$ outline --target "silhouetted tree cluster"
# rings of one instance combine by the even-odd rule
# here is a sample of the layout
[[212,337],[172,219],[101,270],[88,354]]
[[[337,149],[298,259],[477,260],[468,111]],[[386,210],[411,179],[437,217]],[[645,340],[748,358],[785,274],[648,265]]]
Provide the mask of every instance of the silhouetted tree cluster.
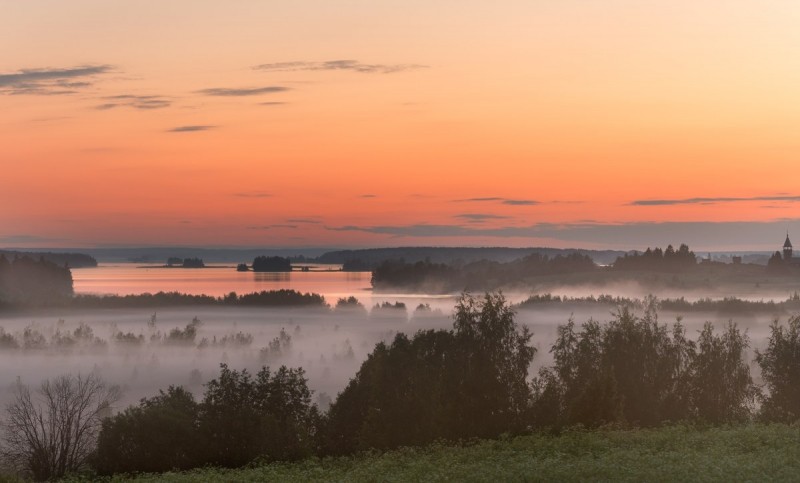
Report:
[[36,260],[42,259],[60,266],[65,266],[72,268],[97,267],[98,263],[96,259],[90,255],[79,253],[65,253],[43,252],[13,251],[7,250],[0,250],[0,256],[4,256],[8,259],[27,257]]
[[776,320],[770,327],[771,332],[767,347],[762,351],[756,351],[756,359],[761,368],[763,378],[767,391],[762,408],[764,418],[769,421],[794,422],[800,420],[800,315],[795,315],[789,319],[787,325],[782,327]]
[[205,267],[204,261],[200,258],[185,258],[182,262],[182,268],[201,268]]
[[628,254],[618,258],[613,265],[614,270],[641,270],[675,272],[687,270],[697,265],[697,260],[695,255],[686,244],[681,244],[677,251],[669,244],[665,250],[657,247],[654,250],[648,247],[645,252]]
[[[646,299],[642,316],[623,306],[608,323],[589,321],[578,330],[572,320],[558,328],[557,341],[552,345],[553,365],[542,369],[531,384],[528,372],[536,351],[527,328],[516,323],[513,310],[501,294],[488,294],[480,300],[464,294],[455,307],[453,329],[420,331],[412,336],[398,333],[390,343],[380,342],[324,415],[313,405],[303,370],[283,367],[273,373],[266,367],[255,375],[222,367],[219,378],[207,384],[203,399],[197,403],[189,392],[175,386],[103,422],[93,463],[100,474],[185,469],[207,465],[237,467],[258,460],[293,460],[309,456],[347,455],[364,450],[426,444],[439,440],[464,440],[576,425],[595,427],[611,424],[638,427],[683,421],[722,424],[745,421],[755,416],[755,403],[760,397],[745,361],[749,340],[732,322],[720,332],[707,322],[695,340],[689,338],[679,320],[671,327],[658,321],[655,298]],[[761,416],[770,421],[797,421],[800,414],[800,315],[789,320],[788,327],[774,323],[768,347],[756,355],[768,389]],[[289,349],[291,338],[283,330],[266,351],[266,356]],[[345,299],[342,306],[356,304]]]
[[362,272],[371,271],[372,266],[360,259],[350,259],[345,261],[342,265],[342,270],[348,272]]
[[522,430],[530,396],[527,376],[535,351],[529,344],[530,333],[514,321],[513,313],[501,295],[489,295],[479,301],[465,295],[456,305],[454,330],[422,331],[411,337],[399,333],[391,344],[380,343],[329,409],[326,446],[331,454],[344,454],[370,448],[391,448],[403,445],[425,444],[441,438],[456,440],[471,437],[493,437],[505,432]]
[[769,259],[767,265],[767,272],[775,274],[785,274],[790,272],[792,267],[790,263],[787,262],[780,251],[776,251]]
[[455,277],[458,272],[456,269],[444,264],[432,263],[429,261],[419,261],[412,264],[406,263],[402,260],[386,261],[377,266],[372,272],[371,284],[374,288],[395,287],[418,288],[432,281],[436,282],[447,281]]
[[178,266],[183,264],[183,259],[179,257],[168,257],[167,262],[167,266]]
[[535,392],[532,415],[535,426],[555,427],[579,424],[592,427],[613,423],[641,426],[654,426],[670,421],[696,420],[714,423],[739,422],[750,417],[758,392],[751,379],[748,366],[743,359],[749,340],[732,323],[720,335],[715,333],[710,323],[706,324],[696,342],[687,338],[683,327],[678,321],[671,329],[657,321],[655,301],[651,300],[642,318],[623,307],[607,325],[590,320],[577,332],[573,321],[559,327],[557,340],[553,346],[554,367],[542,369],[534,384]]
[[350,296],[346,298],[339,298],[335,306],[335,311],[342,311],[346,312],[362,314],[366,314],[366,309],[362,303],[354,296]]
[[269,461],[300,459],[316,452],[316,434],[320,417],[316,407],[312,402],[304,371],[283,366],[273,372],[266,366],[253,376],[246,371],[235,371],[222,364],[219,377],[207,383],[203,399],[198,404],[189,392],[179,387],[171,387],[154,398],[141,400],[140,404],[104,421],[93,463],[97,471],[102,474],[145,471],[156,472],[205,466],[238,467],[259,458]]
[[54,305],[70,297],[73,293],[73,283],[71,271],[65,266],[59,266],[42,258],[35,260],[27,256],[16,257],[9,261],[5,256],[0,255],[0,302],[18,305]]
[[259,256],[254,259],[252,265],[252,270],[256,272],[292,272],[291,259],[277,256]]
[[591,272],[597,270],[597,266],[589,256],[575,252],[570,254],[551,257],[538,253],[534,253],[521,259],[505,263],[485,260],[474,262],[461,266],[432,263],[426,260],[407,264],[403,260],[383,262],[372,271],[372,286],[377,289],[393,289],[420,290],[444,292],[460,290],[488,290],[507,284],[524,281],[527,277]]
[[119,387],[106,385],[95,373],[88,376],[63,376],[43,382],[38,391],[32,393],[28,387],[18,382],[13,400],[7,407],[7,417],[4,421],[2,445],[0,452],[4,463],[37,481],[54,480],[83,468],[94,451],[103,416],[111,412],[110,406],[119,399]]
[[313,293],[304,293],[289,289],[256,292],[239,295],[233,292],[221,297],[215,297],[207,295],[195,295],[176,292],[158,292],[154,294],[147,293],[143,294],[98,296],[90,295],[78,295],[66,302],[69,306],[84,308],[109,308],[187,306],[203,305],[285,307],[293,306],[318,307],[328,307],[323,296]]

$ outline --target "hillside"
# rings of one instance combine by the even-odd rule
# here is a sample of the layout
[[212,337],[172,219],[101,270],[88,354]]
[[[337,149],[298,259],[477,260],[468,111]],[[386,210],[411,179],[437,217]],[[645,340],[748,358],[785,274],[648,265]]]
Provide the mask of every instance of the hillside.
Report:
[[483,260],[502,262],[509,262],[536,253],[550,257],[577,253],[589,255],[597,264],[609,264],[627,252],[622,251],[604,250],[565,249],[540,247],[522,248],[494,247],[397,247],[395,248],[379,248],[331,251],[318,257],[317,262],[322,263],[340,264],[350,261],[359,260],[369,265],[375,265],[387,260],[403,260],[408,263],[426,260],[434,263],[461,264]]
[[537,434],[498,441],[481,441],[463,446],[434,446],[426,448],[408,448],[381,454],[375,453],[349,458],[311,459],[291,464],[269,464],[234,470],[206,469],[182,473],[143,475],[133,478],[116,477],[108,481],[119,482],[128,481],[141,482],[162,481],[185,482],[260,481],[291,482],[324,481],[585,481],[796,481],[800,465],[800,434],[795,427],[784,425],[744,425],[740,426],[701,429],[682,426],[648,430],[569,431],[557,436]]

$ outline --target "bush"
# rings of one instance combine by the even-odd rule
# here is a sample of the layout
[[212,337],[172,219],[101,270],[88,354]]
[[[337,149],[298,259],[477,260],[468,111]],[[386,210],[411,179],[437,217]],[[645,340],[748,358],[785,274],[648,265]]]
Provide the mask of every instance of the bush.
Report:
[[105,420],[99,437],[97,449],[92,462],[95,469],[101,474],[144,472],[160,472],[193,468],[200,463],[199,458],[201,443],[197,426],[199,408],[191,393],[180,387],[170,386],[166,392],[161,391],[158,396],[148,399],[142,399],[138,407],[131,407],[119,414]]
[[748,344],[747,337],[739,332],[735,325],[730,325],[722,335],[715,335],[711,324],[706,324],[696,343],[686,338],[685,331],[678,320],[669,331],[667,326],[658,323],[655,299],[650,298],[643,317],[637,317],[627,308],[620,309],[613,320],[604,325],[592,320],[585,324],[580,332],[576,332],[573,321],[559,328],[557,340],[552,349],[555,361],[554,367],[543,369],[534,384],[533,422],[538,427],[580,424],[590,427],[619,423],[636,426],[654,426],[668,421],[699,420],[715,423],[741,421],[751,414],[756,392],[743,356]]
[[767,391],[762,407],[762,417],[771,421],[795,422],[800,418],[800,314],[789,318],[786,326],[780,325],[776,319],[771,326],[771,333],[766,349],[762,352],[756,351],[756,360],[760,367]]
[[479,302],[468,295],[463,295],[456,306],[454,329],[450,331],[420,331],[411,338],[399,333],[390,345],[379,343],[328,412],[327,451],[334,454],[343,454],[370,448],[388,449],[400,446],[426,444],[438,439],[455,440],[474,437],[494,437],[503,433],[523,430],[530,397],[527,381],[528,368],[536,350],[529,345],[530,333],[514,321],[514,315],[502,295],[488,295]]

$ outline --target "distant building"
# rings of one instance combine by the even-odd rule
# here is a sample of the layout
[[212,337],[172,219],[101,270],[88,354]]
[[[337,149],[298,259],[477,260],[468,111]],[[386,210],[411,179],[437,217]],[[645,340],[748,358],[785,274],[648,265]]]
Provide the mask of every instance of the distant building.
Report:
[[793,249],[792,244],[789,237],[788,230],[787,232],[786,239],[783,248],[783,259],[788,262],[792,262],[793,254]]

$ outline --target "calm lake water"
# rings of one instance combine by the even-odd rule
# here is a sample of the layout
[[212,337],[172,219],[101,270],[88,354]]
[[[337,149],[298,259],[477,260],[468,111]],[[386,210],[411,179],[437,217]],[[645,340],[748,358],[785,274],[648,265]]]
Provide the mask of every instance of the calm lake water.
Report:
[[114,264],[101,264],[97,267],[72,269],[74,289],[77,294],[114,294],[121,295],[176,291],[189,294],[224,295],[233,291],[241,294],[267,290],[290,289],[323,295],[328,303],[334,305],[339,298],[354,296],[367,306],[386,301],[404,301],[411,308],[422,302],[451,310],[454,297],[422,294],[393,294],[389,293],[373,294],[371,290],[371,272],[338,272],[339,265],[319,265],[313,268],[320,270],[330,269],[335,271],[319,271],[276,273],[238,272],[233,266],[211,264],[205,268],[190,269],[168,268],[130,263]]

